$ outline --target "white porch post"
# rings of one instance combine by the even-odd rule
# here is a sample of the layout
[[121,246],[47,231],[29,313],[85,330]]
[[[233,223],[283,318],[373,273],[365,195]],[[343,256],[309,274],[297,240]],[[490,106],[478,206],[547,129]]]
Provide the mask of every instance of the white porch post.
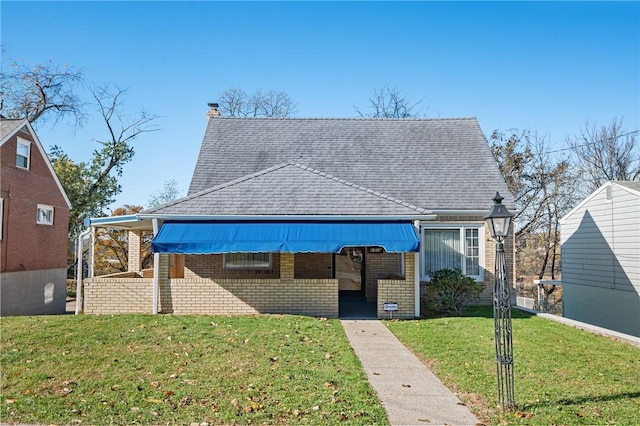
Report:
[[[159,298],[159,287],[160,257],[160,253],[154,253],[154,263],[153,286],[153,303],[152,314],[158,314]],[[153,229],[153,233],[154,237],[158,234],[158,219],[152,219]]]
[[[414,286],[415,308],[414,315],[416,318],[420,316],[420,276],[421,278],[420,269],[420,251],[415,253],[414,254]],[[420,226],[420,222],[421,221],[417,220],[413,222],[418,236],[421,240]],[[420,250],[422,250],[422,244],[420,244]]]
[[[77,315],[81,312],[83,303],[83,296],[82,291],[83,285],[83,258],[82,254],[83,250],[83,238],[89,234],[93,230],[93,226],[90,229],[80,233],[78,237],[76,257],[77,257],[76,275],[77,277],[76,296],[76,300],[75,315]],[[93,254],[94,253],[90,252],[90,259],[93,263]]]
[[96,230],[97,229],[92,226],[91,225],[90,230],[91,234],[90,247],[89,249],[90,253],[89,257],[90,261],[88,265],[88,276],[92,278],[93,278],[95,273],[95,258],[94,253],[96,241]]

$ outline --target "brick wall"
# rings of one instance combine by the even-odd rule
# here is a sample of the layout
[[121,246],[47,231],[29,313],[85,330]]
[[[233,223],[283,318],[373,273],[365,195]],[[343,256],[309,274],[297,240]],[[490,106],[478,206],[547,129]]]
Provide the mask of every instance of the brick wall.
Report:
[[315,279],[321,279],[332,278],[332,254],[328,253],[295,253],[295,278],[306,279],[304,278]]
[[286,282],[276,279],[175,279],[161,287],[161,312],[179,314],[239,314],[280,313],[332,317],[338,317],[338,281],[334,279],[297,279]]
[[90,314],[135,313],[152,313],[153,304],[153,279],[145,278],[134,278],[130,279],[120,278],[92,278],[84,281],[84,312]]
[[404,319],[415,318],[415,286],[414,273],[415,257],[414,253],[405,253],[405,280],[396,280],[386,279],[378,280],[377,314],[379,318],[389,318],[389,313],[384,311],[384,302],[394,302],[398,304],[398,311],[392,313],[393,318],[400,318]]
[[388,279],[392,278],[391,274],[398,275],[402,275],[402,266],[401,253],[365,253],[365,294],[367,301],[371,302],[376,301],[378,294],[377,288],[379,279]]
[[[69,209],[47,165],[47,160],[41,153],[30,134],[19,131],[16,135],[11,138],[1,146],[0,159],[0,197],[3,198],[2,235],[0,242],[0,272],[9,272],[43,270],[67,268],[67,241],[69,214]],[[16,152],[18,135],[21,139],[31,142],[30,155],[30,168],[27,170],[16,167]],[[38,203],[54,207],[54,225],[36,224]]]
[[223,268],[223,254],[201,255],[194,255],[186,256],[184,260],[184,279],[195,278],[242,278],[253,277],[261,279],[276,279],[280,278],[280,253],[272,253],[272,268],[268,270],[254,270],[250,271],[242,270],[228,270]]
[[[484,226],[484,266],[485,270],[484,279],[484,289],[481,295],[480,304],[485,305],[491,305],[493,302],[493,285],[495,261],[495,241],[492,239],[486,226]],[[511,229],[509,236],[505,242],[505,248],[507,269],[507,276],[512,287],[515,287],[514,276],[515,278],[515,260],[514,251],[515,243],[513,223]],[[467,224],[485,224],[486,222],[482,216],[439,216],[435,221],[436,223]],[[421,285],[421,299],[425,291],[424,287],[428,284],[423,282]]]

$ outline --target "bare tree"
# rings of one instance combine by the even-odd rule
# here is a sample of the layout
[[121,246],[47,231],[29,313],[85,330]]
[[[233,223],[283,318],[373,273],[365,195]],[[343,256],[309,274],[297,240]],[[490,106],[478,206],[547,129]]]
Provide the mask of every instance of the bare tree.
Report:
[[153,123],[158,117],[143,111],[132,117],[125,115],[122,111],[122,99],[127,90],[108,86],[91,90],[98,110],[106,128],[106,138],[96,141],[102,148],[94,150],[92,158],[89,162],[74,163],[63,151],[60,147],[55,146],[50,153],[54,167],[72,202],[69,232],[72,239],[82,229],[84,218],[103,214],[106,207],[112,203],[115,196],[122,191],[117,179],[122,175],[123,166],[131,160],[135,153],[132,142],[142,134],[158,130]]
[[82,83],[83,79],[81,70],[65,66],[54,65],[51,61],[45,64],[37,64],[32,66],[23,62],[14,61],[9,64],[7,71],[3,68],[0,72],[0,115],[9,118],[27,119],[31,123],[51,120],[55,122],[64,118],[71,118],[75,125],[82,125],[86,118],[84,111],[85,104],[78,97],[74,91],[75,86]]
[[180,191],[178,187],[178,182],[172,179],[165,182],[162,190],[158,190],[153,193],[149,198],[147,203],[149,208],[155,207],[169,202],[178,199],[180,196]]
[[380,118],[405,118],[416,117],[421,114],[415,108],[423,101],[420,100],[414,103],[407,98],[404,93],[395,86],[393,87],[385,86],[380,89],[374,89],[374,93],[369,99],[367,107],[369,111],[363,111],[356,107],[355,110],[361,117]]
[[[515,226],[516,252],[516,264],[518,276],[536,275],[540,279],[549,275],[553,280],[558,272],[559,240],[558,222],[560,218],[570,210],[576,202],[575,179],[568,158],[560,156],[552,156],[547,137],[528,131],[513,130],[509,135],[494,131],[491,137],[491,148],[507,185],[514,198],[516,206]],[[550,288],[546,290],[549,295],[554,289]]]
[[229,88],[220,94],[218,101],[222,115],[237,117],[288,117],[294,114],[296,106],[288,94],[282,91],[276,91],[272,90],[265,92],[258,90],[248,95],[241,87]]
[[577,166],[581,174],[581,178],[585,185],[583,195],[591,193],[607,181],[611,180],[630,181],[640,181],[640,145],[638,141],[639,130],[629,131],[624,129],[622,119],[613,118],[609,126],[600,126],[585,124],[579,135],[572,138],[568,138],[568,142],[577,158]]

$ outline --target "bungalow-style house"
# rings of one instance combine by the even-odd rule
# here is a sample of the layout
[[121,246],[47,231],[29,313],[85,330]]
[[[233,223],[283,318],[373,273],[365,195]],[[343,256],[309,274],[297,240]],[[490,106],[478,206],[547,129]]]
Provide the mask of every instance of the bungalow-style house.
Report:
[[67,245],[70,202],[34,130],[27,120],[16,120],[0,119],[1,142],[0,211],[0,315],[24,315],[64,313],[66,308]]
[[628,334],[640,337],[640,182],[620,181],[609,181],[596,190],[561,219],[563,313],[565,317]]
[[[118,276],[94,277],[85,281],[85,313],[150,312],[218,314],[241,313],[285,313],[335,317],[349,314],[350,302],[359,298],[373,305],[373,317],[415,318],[420,315],[421,284],[429,281],[429,271],[454,267],[486,284],[485,303],[491,303],[494,248],[483,219],[497,190],[507,196],[507,206],[513,207],[508,191],[476,119],[336,119],[219,117],[215,109],[211,111],[187,197],[130,216],[92,219],[87,223],[93,227],[118,227],[130,230],[130,249],[135,253],[141,230],[153,230],[154,271],[140,271],[136,254],[129,255],[129,272]],[[506,245],[512,267],[513,240]]]

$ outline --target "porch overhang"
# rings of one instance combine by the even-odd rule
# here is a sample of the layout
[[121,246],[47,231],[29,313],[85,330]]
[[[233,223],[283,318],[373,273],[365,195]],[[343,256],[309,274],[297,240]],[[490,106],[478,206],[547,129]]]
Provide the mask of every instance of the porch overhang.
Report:
[[164,223],[152,243],[153,253],[196,254],[244,253],[272,252],[289,253],[338,253],[345,247],[358,247],[371,246],[382,247],[388,252],[419,252],[419,240],[413,222],[382,221],[214,221],[189,222],[183,221]]

